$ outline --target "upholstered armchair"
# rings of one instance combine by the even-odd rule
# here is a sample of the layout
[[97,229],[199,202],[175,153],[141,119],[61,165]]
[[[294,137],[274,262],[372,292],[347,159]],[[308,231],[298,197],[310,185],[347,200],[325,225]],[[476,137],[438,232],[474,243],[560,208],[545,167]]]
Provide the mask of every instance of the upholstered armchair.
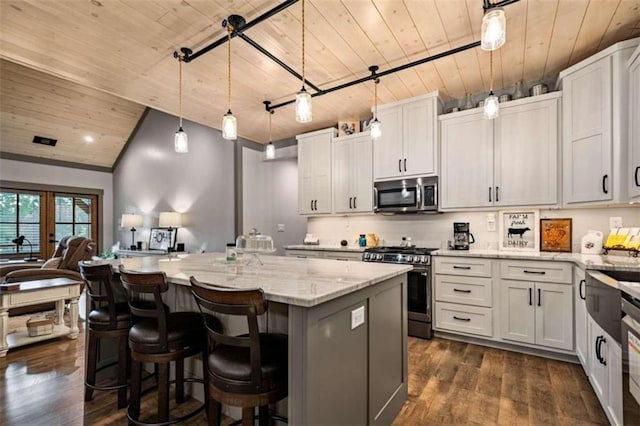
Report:
[[79,271],[78,262],[84,260],[90,260],[95,251],[95,243],[85,237],[67,236],[61,239],[52,258],[48,260],[42,265],[31,265],[27,264],[19,265],[10,265],[0,266],[0,282],[17,282],[64,277],[83,281]]

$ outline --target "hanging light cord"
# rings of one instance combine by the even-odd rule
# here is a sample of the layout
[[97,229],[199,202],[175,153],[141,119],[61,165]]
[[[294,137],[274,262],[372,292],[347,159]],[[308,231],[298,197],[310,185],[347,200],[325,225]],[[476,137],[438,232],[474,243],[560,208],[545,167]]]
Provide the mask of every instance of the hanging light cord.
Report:
[[230,23],[227,25],[228,35],[228,89],[228,109],[230,112],[231,102],[231,33],[233,29]]
[[490,93],[492,93],[493,87],[493,51],[490,51]]
[[302,0],[302,86],[304,89],[305,81],[305,2],[306,1]]
[[182,114],[183,116],[182,107],[182,67],[183,55],[179,55],[178,57],[179,65],[179,108],[180,122],[179,126],[181,130],[182,127]]
[[272,115],[274,112],[275,111],[271,110],[267,113],[269,113],[269,143],[273,142],[272,141]]
[[378,85],[380,81],[377,77],[374,81],[374,105],[375,117],[377,120],[377,105],[378,101],[377,90],[377,85]]

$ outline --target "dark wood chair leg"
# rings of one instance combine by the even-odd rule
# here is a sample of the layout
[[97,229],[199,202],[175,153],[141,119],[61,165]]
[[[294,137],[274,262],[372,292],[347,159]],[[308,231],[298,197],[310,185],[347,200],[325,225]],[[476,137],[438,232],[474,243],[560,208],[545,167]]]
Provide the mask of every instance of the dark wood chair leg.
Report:
[[130,386],[129,405],[128,412],[131,417],[136,420],[139,418],[140,410],[141,387],[142,369],[142,362],[132,360],[131,367],[131,381]]
[[[98,338],[89,329],[88,344],[88,348],[86,370],[85,383],[89,385],[95,386],[96,373],[97,355],[98,349],[97,351]],[[93,389],[85,385],[85,396],[83,400],[88,401],[92,400],[93,393]]]
[[[118,369],[117,385],[126,385],[127,377],[129,350],[128,345],[128,336],[119,336]],[[118,389],[118,394],[117,405],[118,409],[124,408],[127,404],[127,387]]]
[[169,420],[169,362],[163,362],[158,364],[158,422],[165,422]]
[[269,408],[266,404],[265,406],[260,406],[259,409],[259,425],[262,426],[268,426],[269,424]]
[[221,422],[222,413],[221,408],[222,407],[221,403],[210,398],[207,402],[207,416],[209,425],[220,426]]
[[242,426],[253,426],[254,424],[254,407],[243,407],[242,410]]
[[176,385],[175,396],[176,403],[182,403],[185,401],[184,392],[184,359],[178,359],[175,363],[175,381]]

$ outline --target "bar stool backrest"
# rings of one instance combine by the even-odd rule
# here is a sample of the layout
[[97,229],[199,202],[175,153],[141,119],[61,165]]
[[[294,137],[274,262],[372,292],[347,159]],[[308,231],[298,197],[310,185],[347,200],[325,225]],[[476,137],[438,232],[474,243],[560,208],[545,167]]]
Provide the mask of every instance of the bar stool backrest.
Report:
[[112,284],[113,273],[111,264],[96,264],[90,261],[79,261],[78,266],[81,275],[87,288],[87,293],[90,299],[91,310],[106,306],[109,313],[109,324],[110,328],[117,328],[117,320],[115,296]]

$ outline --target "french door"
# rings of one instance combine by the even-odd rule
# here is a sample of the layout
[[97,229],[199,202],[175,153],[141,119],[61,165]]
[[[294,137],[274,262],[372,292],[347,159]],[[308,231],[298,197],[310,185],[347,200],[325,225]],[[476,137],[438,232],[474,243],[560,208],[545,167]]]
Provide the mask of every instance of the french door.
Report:
[[[0,192],[0,257],[11,258],[19,258],[33,251],[34,257],[47,259],[52,256],[58,243],[62,237],[69,235],[81,236],[91,239],[99,245],[98,220],[98,196],[94,195],[67,193],[47,191],[15,190],[2,188]],[[20,236],[26,237],[20,246],[11,241]]]

